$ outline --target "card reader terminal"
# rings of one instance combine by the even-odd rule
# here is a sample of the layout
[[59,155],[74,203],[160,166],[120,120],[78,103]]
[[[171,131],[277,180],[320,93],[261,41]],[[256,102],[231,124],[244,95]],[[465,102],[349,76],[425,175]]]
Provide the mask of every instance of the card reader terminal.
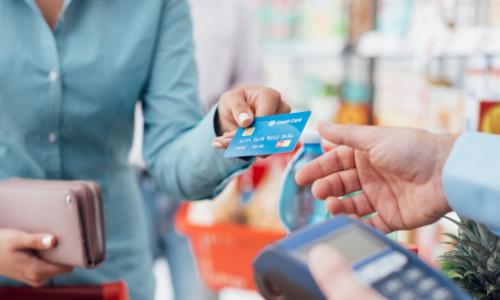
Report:
[[308,256],[312,248],[318,244],[324,244],[329,245],[341,253],[351,263],[357,277],[363,282],[371,286],[384,296],[390,299],[410,300],[425,299],[435,300],[472,299],[446,277],[426,264],[415,255],[383,234],[359,221],[343,216],[339,216],[322,223],[306,227],[293,233],[284,239],[266,248],[257,258],[254,263],[254,271],[257,284],[261,293],[266,299],[279,300],[321,300],[326,299],[314,281],[307,266]]

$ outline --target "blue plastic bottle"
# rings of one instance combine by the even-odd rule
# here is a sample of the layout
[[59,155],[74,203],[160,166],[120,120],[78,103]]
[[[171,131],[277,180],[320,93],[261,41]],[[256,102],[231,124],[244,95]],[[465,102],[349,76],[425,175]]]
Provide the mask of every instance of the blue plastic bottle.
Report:
[[303,143],[303,147],[290,162],[285,172],[281,195],[279,205],[279,211],[281,222],[289,231],[293,231],[306,225],[318,223],[328,218],[324,202],[315,198],[312,193],[311,186],[298,186],[295,181],[295,174],[301,167],[319,156],[323,153],[321,146],[320,139],[318,135],[314,133],[305,133],[301,139]]

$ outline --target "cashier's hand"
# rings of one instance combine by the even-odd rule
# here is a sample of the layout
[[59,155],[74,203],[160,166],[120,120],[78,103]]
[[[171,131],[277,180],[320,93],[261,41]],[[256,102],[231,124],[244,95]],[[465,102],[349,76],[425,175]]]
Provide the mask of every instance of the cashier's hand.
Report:
[[33,234],[11,229],[0,229],[0,275],[15,280],[22,282],[33,287],[41,287],[45,285],[49,279],[55,276],[73,271],[71,267],[60,266],[43,261],[33,253],[33,250],[46,250],[56,247],[56,239],[54,236],[45,234]]
[[356,278],[351,266],[338,252],[327,246],[323,245],[319,245],[312,249],[309,259],[309,268],[317,284],[327,299],[328,300],[356,300],[360,299],[367,300],[381,300],[385,298],[376,291],[365,285]]
[[251,86],[247,87],[238,88],[227,92],[220,98],[218,106],[218,123],[219,131],[213,143],[213,147],[225,149],[230,143],[235,132],[238,127],[246,128],[252,124],[255,116],[265,116],[269,115],[289,113],[291,110],[290,106],[283,101],[281,94],[277,91],[271,88]]
[[[444,165],[454,143],[454,137],[450,135],[436,135],[423,130],[366,126],[350,126],[321,123],[318,128],[323,138],[337,145],[334,149],[308,164],[297,173],[296,180],[301,185],[313,183],[313,193],[320,199],[328,199],[327,207],[334,214],[348,214],[361,217],[374,213],[371,218],[363,221],[384,232],[414,228],[434,222],[451,210],[446,200],[442,183],[442,173]],[[351,198],[340,200],[336,198],[358,190],[364,192]]]

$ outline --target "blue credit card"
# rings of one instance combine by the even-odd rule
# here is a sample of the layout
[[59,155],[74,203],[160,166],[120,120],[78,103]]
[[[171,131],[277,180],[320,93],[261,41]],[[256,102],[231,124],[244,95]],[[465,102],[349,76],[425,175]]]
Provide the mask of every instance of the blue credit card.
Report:
[[254,123],[249,128],[239,128],[227,149],[224,156],[227,157],[244,157],[262,155],[266,155],[278,153],[284,153],[293,151],[308,120],[311,113],[310,111],[301,112],[261,117],[256,117]]

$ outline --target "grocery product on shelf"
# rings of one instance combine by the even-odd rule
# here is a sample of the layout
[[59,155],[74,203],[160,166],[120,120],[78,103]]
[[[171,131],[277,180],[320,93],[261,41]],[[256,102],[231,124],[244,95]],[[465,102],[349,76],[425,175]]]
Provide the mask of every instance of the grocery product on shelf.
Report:
[[372,95],[371,76],[371,63],[369,59],[363,58],[356,55],[350,55],[345,57],[346,68],[343,85],[342,94],[342,100],[355,103],[370,103]]
[[428,95],[426,112],[422,118],[422,128],[438,133],[443,132],[450,132],[457,133],[463,130],[463,113],[464,107],[463,102],[463,94],[461,90],[454,87],[447,81],[430,81],[428,87]]
[[479,126],[479,131],[487,133],[496,134],[500,134],[500,100],[492,101],[481,101],[480,105],[479,114],[479,121],[478,128]]
[[363,125],[372,123],[371,110],[373,95],[372,73],[373,63],[371,59],[363,58],[355,54],[346,54],[344,57],[345,61],[344,65],[345,71],[342,87],[341,105],[337,113],[332,120],[337,123],[346,124],[354,124]]
[[421,125],[427,91],[427,80],[424,71],[414,67],[411,62],[404,59],[398,59],[382,58],[377,60],[374,73],[374,88],[375,92],[374,99],[374,112],[375,124],[385,126],[417,127]]
[[291,42],[297,34],[297,2],[288,0],[255,0],[254,3],[257,9],[257,14],[261,23],[261,30],[264,43]]
[[370,124],[371,116],[371,112],[369,104],[343,102],[341,104],[336,117],[334,120],[335,123],[342,124],[363,125]]
[[427,99],[425,99],[425,105],[423,111],[422,122],[419,127],[438,133],[445,132],[450,132],[457,133],[463,130],[464,106],[464,99],[463,92],[460,88],[456,86],[456,82],[461,80],[459,75],[462,71],[459,61],[451,59],[435,59],[430,62],[427,76]]
[[489,14],[489,25],[492,26],[496,26],[496,27],[500,26],[500,0],[490,0]]
[[410,27],[413,4],[414,0],[379,0],[377,7],[377,19],[376,26],[378,31],[396,35],[397,36],[401,36],[407,33]]
[[500,100],[500,55],[496,56],[491,56],[491,61],[488,79],[488,97],[489,99]]
[[486,57],[478,55],[468,59],[468,63],[465,79],[464,87],[466,95],[466,121],[465,130],[478,130],[479,104],[482,99],[488,98],[488,69]]
[[480,102],[479,107],[479,118],[478,129],[483,132],[491,133],[496,134],[500,134],[500,56],[492,57],[490,69],[488,75],[488,97]]
[[458,26],[473,26],[477,24],[480,20],[482,10],[481,5],[485,1],[467,0],[461,0],[456,2],[456,13],[455,24],[458,28]]
[[345,9],[344,10],[345,1],[340,0],[336,1],[328,0],[311,0],[307,1],[297,1],[301,4],[298,5],[300,19],[299,20],[300,24],[299,39],[303,41],[319,42],[320,43],[338,38],[340,42],[345,39],[346,23],[346,17],[344,13]]
[[376,15],[375,6],[375,0],[352,0],[348,2],[348,25],[349,23],[348,29],[349,33],[348,44],[351,45],[357,45],[362,36],[367,32],[373,30],[375,22],[375,13]]
[[313,124],[317,124],[318,121],[331,121],[333,117],[337,115],[339,108],[340,104],[340,100],[338,92],[338,87],[334,85],[323,82],[315,81],[317,86],[316,88],[322,90],[316,92],[312,91],[310,95],[316,95],[310,97],[308,101],[312,113],[310,123]]

